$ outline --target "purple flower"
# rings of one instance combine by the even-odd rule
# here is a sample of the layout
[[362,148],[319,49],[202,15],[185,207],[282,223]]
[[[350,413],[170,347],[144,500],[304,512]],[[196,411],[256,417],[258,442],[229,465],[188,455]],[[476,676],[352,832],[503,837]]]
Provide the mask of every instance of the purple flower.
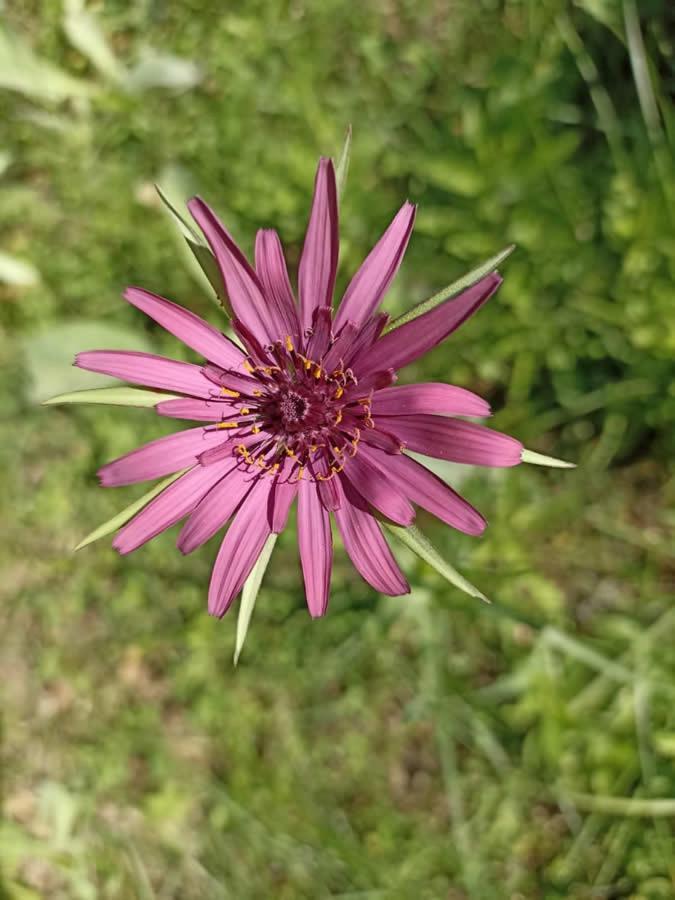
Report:
[[222,617],[243,586],[270,535],[284,530],[292,503],[298,499],[298,540],[309,611],[315,618],[326,612],[333,554],[331,512],[356,570],[378,591],[392,596],[409,592],[409,586],[384,538],[378,516],[404,527],[413,523],[417,505],[463,533],[480,535],[487,524],[479,512],[440,479],[405,453],[405,449],[455,462],[489,466],[514,466],[521,461],[522,444],[513,438],[456,416],[489,416],[489,404],[466,389],[440,383],[394,386],[398,371],[444,340],[494,294],[503,279],[493,272],[456,297],[385,334],[388,317],[377,309],[399,268],[413,228],[416,208],[406,201],[352,279],[336,312],[332,308],[338,253],[338,212],[334,169],[330,159],[320,159],[313,202],[298,274],[298,304],[294,298],[279,237],[274,230],[260,230],[256,236],[254,270],[212,210],[198,197],[189,202],[189,210],[204,233],[218,264],[234,316],[232,323],[243,349],[190,311],[140,288],[127,288],[124,297],[205,359],[200,366],[143,353],[101,350],[79,353],[76,366],[179,395],[156,404],[159,415],[198,422],[197,426],[158,439],[104,466],[98,473],[103,486],[127,485],[187,470],[135,516],[116,535],[113,546],[124,555],[185,518],[177,543],[183,554],[197,549],[231,520],[216,559],[209,589],[209,612]]

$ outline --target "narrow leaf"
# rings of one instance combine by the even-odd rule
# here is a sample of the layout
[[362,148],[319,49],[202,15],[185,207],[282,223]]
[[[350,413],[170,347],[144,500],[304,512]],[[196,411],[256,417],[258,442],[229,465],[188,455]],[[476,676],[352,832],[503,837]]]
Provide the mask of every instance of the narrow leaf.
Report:
[[459,279],[437,293],[427,300],[420,303],[388,324],[384,331],[386,333],[404,325],[422,315],[432,310],[445,301],[454,297],[475,284],[487,275],[496,270],[501,263],[508,258],[515,248],[515,245],[509,245],[497,254]]
[[75,78],[48,61],[37,56],[22,38],[5,26],[0,25],[0,88],[19,92],[37,101],[59,102],[68,99],[92,96],[94,90],[91,85],[80,79]]
[[350,124],[347,129],[346,135],[342,150],[336,168],[336,183],[338,199],[342,196],[345,186],[350,162],[352,133],[352,127]]
[[106,522],[101,525],[84,538],[74,549],[76,551],[116,531],[124,525],[138,512],[166,488],[189,470],[187,468],[170,476],[159,483],[148,492]]
[[268,538],[255,565],[245,583],[243,588],[237,623],[234,657],[234,665],[236,666],[243,647],[249,626],[253,610],[262,581],[278,536],[273,533]]
[[61,394],[43,401],[44,406],[63,404],[96,404],[137,407],[152,407],[165,400],[178,399],[178,395],[122,386],[78,391]]
[[82,0],[67,0],[63,24],[64,30],[69,41],[77,50],[90,60],[94,67],[113,82],[119,84],[124,82],[126,75],[125,69],[115,56],[96,16],[90,11],[84,8]]
[[447,562],[441,556],[425,535],[414,525],[406,527],[396,525],[381,519],[382,524],[404,544],[430,565],[453,585],[468,594],[489,603],[488,598]]
[[537,465],[558,468],[576,468],[576,464],[565,461],[541,454],[527,449],[523,449],[521,456],[521,462]]

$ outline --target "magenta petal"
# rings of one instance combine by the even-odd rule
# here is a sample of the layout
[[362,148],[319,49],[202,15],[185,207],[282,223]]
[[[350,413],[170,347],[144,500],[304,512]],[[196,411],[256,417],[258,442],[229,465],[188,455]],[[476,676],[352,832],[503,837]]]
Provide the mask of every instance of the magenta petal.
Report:
[[376,423],[376,427],[363,429],[361,433],[361,440],[367,444],[383,451],[388,454],[397,454],[401,453],[403,446],[402,442],[394,435],[380,428]]
[[197,466],[171,484],[136,515],[119,531],[113,542],[113,547],[121,554],[130,553],[168,528],[190,513],[212,486],[224,475],[216,468],[207,469]]
[[314,310],[322,306],[331,306],[336,272],[339,246],[337,197],[334,168],[331,159],[321,158],[318,167],[315,182],[313,202],[298,271],[298,281],[301,324],[303,331],[312,327]]
[[479,396],[463,388],[443,383],[422,383],[386,388],[378,391],[373,395],[371,403],[371,413],[373,417],[381,415],[409,415],[421,413],[483,417],[491,414],[490,405]]
[[345,368],[342,364],[351,348],[358,330],[354,324],[348,322],[342,328],[324,358],[322,364],[325,370],[330,373],[338,368]]
[[280,338],[287,335],[297,342],[300,336],[299,320],[282,247],[278,234],[273,229],[262,229],[257,232],[255,246],[255,265],[258,276],[263,286],[270,313],[276,320]]
[[301,562],[304,578],[307,603],[312,618],[323,616],[327,608],[332,564],[333,546],[329,515],[321,503],[314,483],[303,479],[299,486],[298,509],[298,542]]
[[283,464],[274,480],[272,488],[268,498],[267,513],[271,531],[278,534],[282,532],[286,526],[290,510],[298,491],[298,481],[289,481],[291,469],[290,465]]
[[226,368],[235,367],[242,363],[244,356],[240,349],[224,335],[193,313],[170,301],[137,287],[128,287],[124,293],[125,299],[206,359]]
[[240,590],[255,564],[270,533],[269,524],[264,512],[271,485],[271,478],[261,477],[255,484],[233,520],[222,543],[213,568],[209,589],[208,605],[210,614],[220,617],[225,614],[233,599]]
[[363,324],[376,310],[398,270],[404,256],[414,224],[416,207],[406,201],[352,279],[343,297],[335,319],[336,330],[349,320],[358,325]]
[[226,464],[204,468],[205,472],[214,469],[221,472],[222,478],[202,500],[192,513],[184,525],[177,539],[177,547],[183,554],[188,554],[207,541],[227,522],[254,484],[251,474],[236,467],[236,463],[232,465]]
[[258,277],[229,233],[209,206],[198,196],[188,202],[188,207],[193,217],[203,232],[217,260],[232,308],[235,314],[251,331],[262,344],[271,343],[283,336],[270,314]]
[[239,408],[230,403],[216,400],[200,400],[182,397],[175,399],[162,401],[155,405],[156,412],[165,417],[195,421],[218,422],[236,415]]
[[471,422],[438,416],[420,414],[408,416],[378,416],[378,425],[392,432],[403,441],[408,449],[433,457],[460,463],[496,467],[516,466],[521,462],[522,444],[510,436]]
[[321,307],[315,310],[313,321],[312,333],[306,340],[306,354],[308,358],[316,361],[321,360],[328,349],[331,337],[331,326],[332,322],[331,311],[329,307]]
[[[383,535],[379,524],[372,515],[351,502],[348,495],[342,497],[342,503],[335,512],[336,521],[346,550],[356,569],[368,583],[383,594],[394,596],[409,593],[410,587],[399,567]],[[338,491],[342,491],[338,481]]]
[[474,536],[482,534],[487,524],[482,515],[469,503],[436,475],[414,460],[404,455],[390,457],[387,462],[387,470],[392,483],[413,503],[421,507],[437,517],[442,521],[460,531]]
[[213,393],[213,387],[203,375],[199,366],[141,352],[134,351],[94,350],[78,353],[73,364],[80,368],[115,377],[130,383],[193,395],[197,397],[208,398]]
[[[352,341],[350,346],[345,353],[345,364],[350,365],[361,359],[367,357],[388,321],[389,317],[386,313],[381,313],[376,315],[365,324],[358,332]],[[386,364],[383,368],[389,368]]]
[[406,526],[412,524],[415,516],[414,509],[405,497],[388,478],[386,469],[390,457],[380,451],[360,445],[357,454],[346,462],[343,474],[357,491],[366,500],[393,522]]
[[98,473],[102,485],[106,487],[119,486],[163,477],[196,464],[199,456],[206,449],[223,443],[223,432],[214,431],[208,432],[202,427],[196,427],[159,438],[103,466]]
[[470,316],[475,312],[496,292],[502,281],[501,276],[496,272],[487,276],[456,297],[446,301],[430,311],[397,328],[390,331],[378,340],[375,346],[364,353],[360,353],[358,359],[354,360],[353,367],[357,373],[384,367],[399,369],[407,365],[440,343],[454,331]]

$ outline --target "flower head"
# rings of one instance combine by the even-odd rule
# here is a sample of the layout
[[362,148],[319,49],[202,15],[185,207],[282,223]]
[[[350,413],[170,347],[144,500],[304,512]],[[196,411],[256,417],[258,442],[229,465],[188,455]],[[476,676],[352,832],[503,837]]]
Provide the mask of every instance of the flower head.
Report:
[[331,160],[320,160],[311,212],[298,272],[298,303],[293,294],[280,241],[273,229],[257,232],[254,269],[211,209],[197,197],[188,206],[215,256],[232,311],[232,324],[241,346],[183,307],[140,288],[128,288],[123,296],[205,359],[201,366],[141,353],[99,350],[77,354],[76,366],[173,394],[155,405],[160,415],[201,424],[156,440],[104,466],[99,473],[103,486],[126,485],[187,470],[118,531],[113,544],[120,553],[129,553],[184,518],[177,545],[184,554],[193,551],[231,521],[215,561],[209,592],[209,612],[222,616],[246,581],[269,535],[284,530],[292,503],[298,499],[298,539],[309,612],[318,617],[326,611],[332,562],[331,513],[356,569],[377,591],[395,596],[410,589],[385,539],[378,517],[406,527],[413,522],[417,505],[466,534],[480,535],[487,524],[479,512],[425,467],[406,454],[408,450],[455,462],[491,466],[513,466],[521,461],[522,446],[517,440],[456,416],[482,417],[491,413],[487,402],[465,389],[441,383],[394,386],[398,371],[438,344],[493,295],[502,280],[492,272],[461,294],[387,333],[388,317],[377,310],[401,263],[413,228],[416,207],[406,202],[353,277],[336,312],[332,307],[338,256],[338,216],[335,176]]

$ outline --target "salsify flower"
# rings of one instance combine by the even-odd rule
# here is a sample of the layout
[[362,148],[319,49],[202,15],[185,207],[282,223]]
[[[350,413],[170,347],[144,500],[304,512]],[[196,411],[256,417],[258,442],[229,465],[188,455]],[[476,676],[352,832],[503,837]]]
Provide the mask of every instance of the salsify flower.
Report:
[[493,271],[464,292],[395,329],[385,332],[388,317],[378,308],[400,266],[412,232],[416,208],[406,201],[352,279],[335,311],[332,306],[338,258],[338,208],[333,162],[324,157],[318,165],[312,207],[298,271],[298,303],[294,297],[279,236],[273,229],[257,232],[253,268],[215,214],[199,197],[187,204],[215,256],[231,307],[233,328],[242,347],[194,314],[165,298],[132,286],[124,298],[199,354],[204,364],[191,364],[136,351],[96,350],[77,354],[76,366],[175,395],[156,404],[158,414],[200,424],[153,441],[104,466],[98,473],[103,486],[127,485],[187,470],[119,530],[112,545],[124,555],[185,518],[177,543],[182,553],[192,553],[230,522],[216,558],[207,602],[210,613],[222,617],[244,584],[270,535],[283,531],[296,497],[298,541],[309,612],[316,617],[326,613],[333,554],[331,513],[354,566],[368,583],[387,596],[407,593],[410,588],[385,539],[379,518],[404,527],[412,524],[418,506],[467,535],[481,535],[487,523],[477,510],[406,451],[461,463],[485,466],[512,466],[521,462],[522,444],[513,438],[459,417],[489,416],[489,404],[468,389],[440,383],[394,386],[398,371],[443,341],[494,294],[503,279]]

